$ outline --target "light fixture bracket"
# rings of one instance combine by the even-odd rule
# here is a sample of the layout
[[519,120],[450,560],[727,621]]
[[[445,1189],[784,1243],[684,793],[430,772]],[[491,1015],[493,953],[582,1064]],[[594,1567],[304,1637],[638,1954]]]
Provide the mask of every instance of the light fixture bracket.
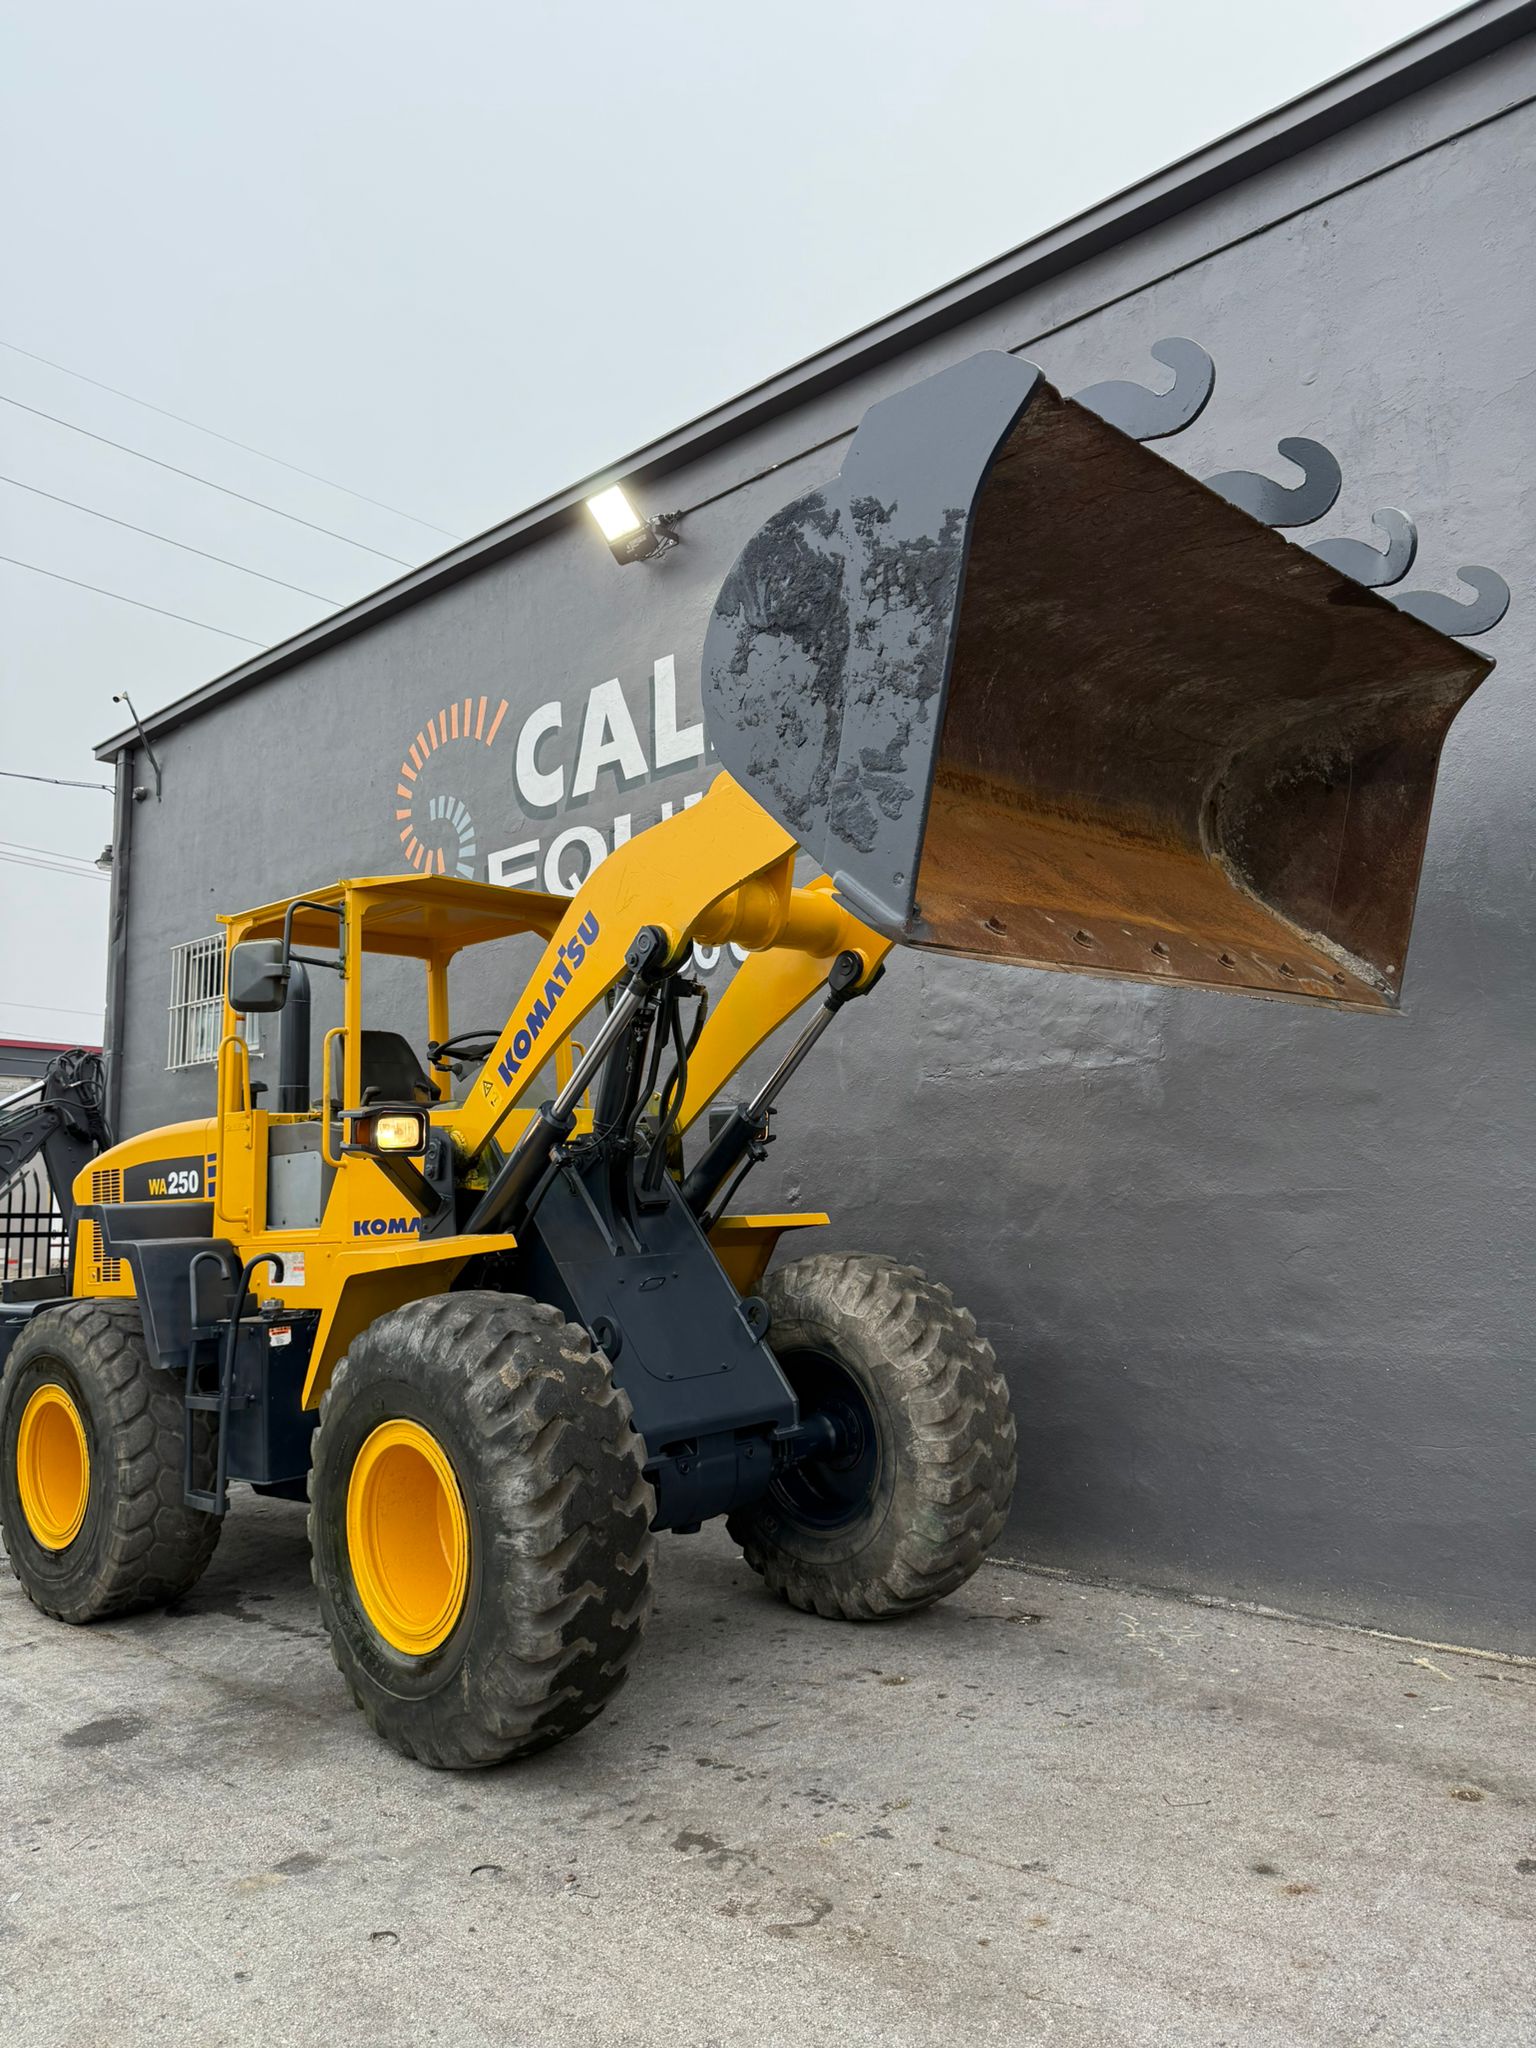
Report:
[[[137,735],[152,767],[154,778],[154,794],[157,802],[162,801],[162,774],[161,765],[130,697],[126,691],[113,694],[112,702],[126,705],[133,720]],[[137,785],[131,793],[135,803],[147,800],[148,789]]]
[[608,543],[611,551],[621,565],[633,562],[653,560],[679,544],[680,536],[676,530],[677,513],[656,516],[645,521],[634,531]]

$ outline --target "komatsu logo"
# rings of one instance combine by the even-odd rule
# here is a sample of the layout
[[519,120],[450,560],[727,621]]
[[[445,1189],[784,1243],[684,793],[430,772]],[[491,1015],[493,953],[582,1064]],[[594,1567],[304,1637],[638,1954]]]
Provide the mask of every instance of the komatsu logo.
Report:
[[367,1219],[353,1220],[353,1233],[355,1237],[418,1234],[420,1229],[420,1217],[400,1217],[384,1218],[376,1217]]
[[509,1050],[498,1063],[497,1072],[503,1084],[509,1084],[520,1071],[570,984],[572,974],[585,960],[587,948],[594,943],[599,933],[599,920],[590,912],[584,915],[571,938],[560,945],[554,966],[541,995],[526,1014]]

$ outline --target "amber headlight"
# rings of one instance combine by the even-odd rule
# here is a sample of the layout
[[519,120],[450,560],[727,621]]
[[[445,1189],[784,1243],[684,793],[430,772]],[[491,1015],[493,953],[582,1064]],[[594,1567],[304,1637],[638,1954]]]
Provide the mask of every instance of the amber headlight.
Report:
[[411,1156],[425,1153],[430,1123],[426,1112],[418,1109],[378,1109],[354,1113],[348,1120],[350,1124],[349,1147],[370,1153]]

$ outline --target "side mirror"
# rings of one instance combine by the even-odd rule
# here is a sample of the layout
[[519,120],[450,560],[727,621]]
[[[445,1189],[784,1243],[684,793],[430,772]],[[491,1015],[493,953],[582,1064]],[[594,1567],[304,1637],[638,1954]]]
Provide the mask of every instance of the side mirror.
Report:
[[286,1002],[291,969],[282,942],[274,941],[244,941],[231,948],[227,971],[227,1001],[236,1014],[280,1012]]

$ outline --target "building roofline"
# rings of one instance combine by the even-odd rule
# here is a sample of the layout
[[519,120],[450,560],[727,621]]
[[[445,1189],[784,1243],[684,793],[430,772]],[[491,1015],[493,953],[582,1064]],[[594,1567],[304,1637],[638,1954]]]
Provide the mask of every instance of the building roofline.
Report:
[[103,1048],[98,1044],[86,1044],[78,1040],[54,1041],[38,1041],[10,1037],[0,1038],[0,1057],[12,1052],[41,1053],[60,1053],[75,1050],[81,1050],[99,1053]]
[[[615,462],[541,501],[218,676],[145,718],[142,730],[151,737],[170,730],[555,530],[608,481],[651,481],[908,349],[1255,176],[1536,30],[1536,0],[1477,0],[1010,251],[816,353]],[[108,760],[139,739],[137,728],[120,731],[94,749],[98,759]]]

